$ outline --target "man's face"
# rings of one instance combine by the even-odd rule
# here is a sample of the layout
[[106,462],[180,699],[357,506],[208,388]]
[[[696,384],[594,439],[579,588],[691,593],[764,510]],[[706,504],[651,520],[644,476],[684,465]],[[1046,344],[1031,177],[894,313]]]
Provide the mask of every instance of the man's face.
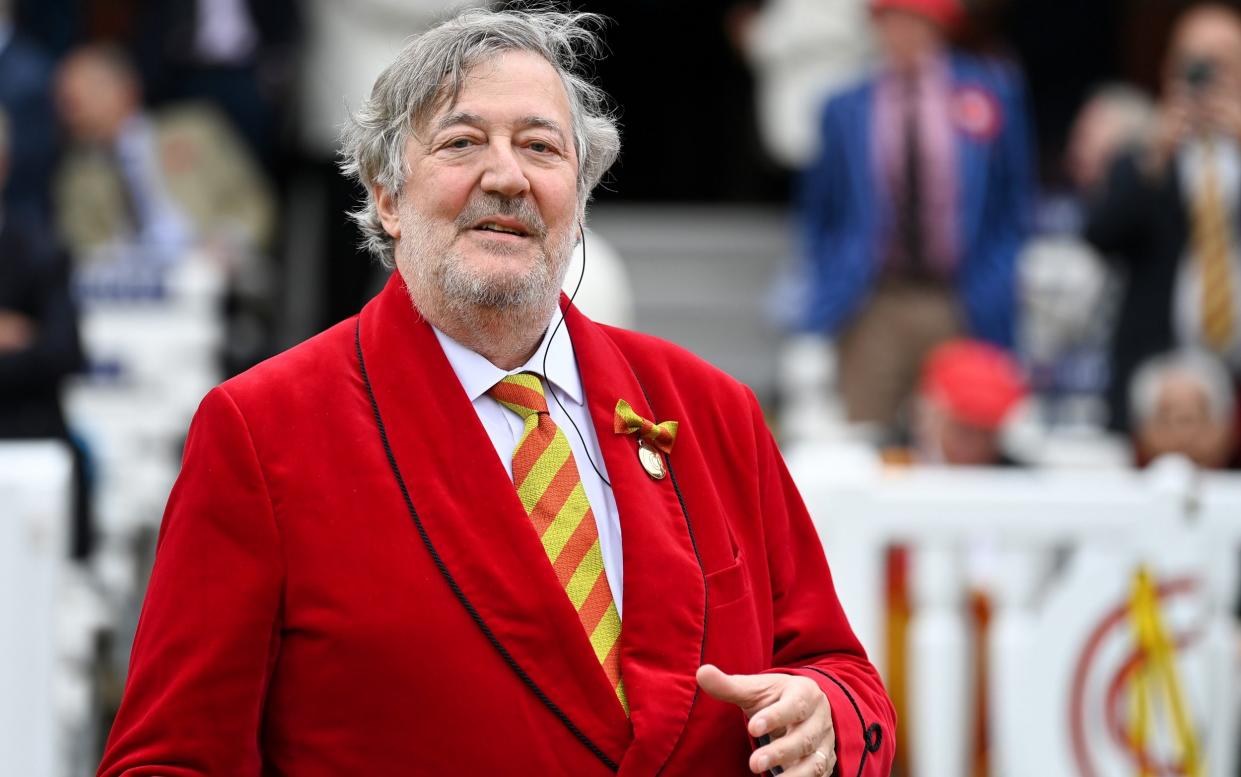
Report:
[[998,431],[980,427],[958,419],[945,404],[929,396],[920,396],[917,401],[915,419],[915,440],[920,458],[927,461],[956,466],[989,466],[997,463],[1001,456]]
[[1152,459],[1161,455],[1176,453],[1182,454],[1206,469],[1226,466],[1232,452],[1233,436],[1229,425],[1213,418],[1207,393],[1194,378],[1175,373],[1166,379],[1160,391],[1154,415],[1137,430],[1138,444],[1144,456]]
[[123,123],[133,111],[136,104],[133,86],[118,74],[112,72],[104,65],[85,55],[70,58],[62,67],[56,80],[56,102],[61,121],[72,136],[81,141],[91,143],[108,143],[112,142]]
[[944,34],[936,24],[921,15],[903,10],[891,9],[876,13],[873,20],[877,38],[885,59],[891,67],[899,71],[914,71],[939,53],[944,46]]
[[500,310],[545,305],[551,313],[578,230],[577,159],[573,141],[569,103],[559,75],[546,60],[529,52],[508,52],[476,66],[468,73],[457,103],[443,106],[414,130],[405,148],[407,176],[398,198],[377,191],[380,214],[386,230],[396,239],[396,264],[420,307],[446,306],[458,310]]
[[946,417],[941,432],[941,442],[944,461],[948,464],[962,466],[989,466],[997,464],[1001,456],[997,431],[976,426],[951,417]]
[[1241,100],[1241,20],[1232,12],[1221,7],[1206,5],[1191,12],[1177,24],[1165,73],[1169,89],[1183,91],[1196,100],[1213,93],[1221,93]]

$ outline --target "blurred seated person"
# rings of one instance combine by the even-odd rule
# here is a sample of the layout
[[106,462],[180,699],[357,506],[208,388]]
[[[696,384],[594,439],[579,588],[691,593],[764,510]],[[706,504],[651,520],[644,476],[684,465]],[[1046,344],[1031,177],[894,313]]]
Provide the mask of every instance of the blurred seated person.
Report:
[[1071,128],[1063,163],[1064,183],[1040,199],[1036,237],[1027,242],[1018,257],[1019,316],[1016,349],[1028,372],[1031,391],[1038,395],[1040,420],[1053,427],[1100,430],[1109,422],[1105,397],[1108,385],[1109,347],[1121,290],[1120,275],[1083,236],[1086,199],[1105,184],[1108,170],[1118,156],[1145,143],[1153,125],[1154,107],[1149,97],[1132,86],[1116,83],[1097,88],[1081,107]]
[[1241,215],[1241,11],[1213,1],[1192,6],[1174,24],[1154,133],[1142,149],[1119,156],[1091,207],[1085,236],[1107,257],[1122,266],[1128,278],[1111,347],[1110,423],[1115,429],[1130,430],[1126,392],[1137,366],[1152,356],[1179,348],[1199,348],[1215,353],[1235,376],[1241,368],[1241,263],[1237,251],[1237,225]]
[[829,337],[836,345],[842,396],[849,421],[891,426],[913,389],[922,360],[939,342],[966,335],[1010,348],[1013,342],[1015,306],[1014,261],[1029,229],[1034,191],[1033,162],[1020,75],[1009,65],[952,51],[948,40],[965,16],[956,0],[870,0],[871,17],[883,59],[876,74],[827,102],[821,116],[821,153],[804,175],[800,211],[807,299],[800,331]]
[[1000,433],[1013,412],[1026,396],[1026,386],[1018,364],[1005,350],[985,342],[955,338],[940,345],[933,350],[924,363],[914,404],[912,431],[911,463],[959,466],[988,466],[1013,464],[1003,453]]
[[1231,463],[1237,447],[1236,398],[1232,380],[1227,370],[1213,355],[1195,351],[1180,351],[1154,357],[1143,364],[1136,372],[1130,387],[1131,416],[1133,420],[1135,452],[1138,463],[1143,466],[1163,455],[1181,453],[1203,469],[1223,469]]
[[135,69],[119,49],[97,43],[71,51],[56,75],[56,100],[60,116],[72,142],[55,181],[55,206],[59,227],[77,261],[88,260],[96,251],[132,247],[156,260],[177,260],[190,248],[208,246],[217,258],[236,262],[266,249],[273,228],[274,204],[269,189],[246,148],[216,111],[204,104],[184,104],[149,113],[143,109],[141,84]]
[[[62,380],[81,367],[83,362],[74,309],[69,292],[67,264],[60,253],[49,249],[47,237],[0,209],[0,440],[70,439],[60,402]],[[75,457],[76,525],[72,537],[74,557],[84,557],[90,545],[81,462],[73,448]],[[6,114],[0,113],[0,185],[7,177],[9,169],[9,123]]]

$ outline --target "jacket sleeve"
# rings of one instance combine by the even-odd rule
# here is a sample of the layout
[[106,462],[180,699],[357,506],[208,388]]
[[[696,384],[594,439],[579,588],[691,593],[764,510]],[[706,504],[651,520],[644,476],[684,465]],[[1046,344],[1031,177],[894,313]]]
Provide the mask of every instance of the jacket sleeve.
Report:
[[770,671],[801,675],[816,681],[830,703],[836,739],[837,770],[840,777],[886,777],[890,772],[895,750],[895,714],[881,679],[852,631],[837,597],[819,537],[755,402],[755,429],[758,442],[761,497],[772,586],[774,629],[774,668]]
[[801,282],[807,285],[800,315],[795,316],[798,331],[833,335],[844,325],[859,303],[870,274],[869,249],[872,245],[864,213],[871,204],[851,202],[850,176],[855,174],[848,155],[857,149],[846,129],[853,111],[860,110],[861,98],[852,95],[830,99],[823,109],[820,124],[820,153],[800,177],[797,204]]
[[971,330],[977,336],[1005,348],[1013,348],[1018,306],[1016,271],[1017,257],[1031,234],[1037,193],[1036,157],[1023,78],[1015,67],[999,62],[987,62],[985,67],[986,82],[995,94],[1001,119],[999,135],[995,138],[989,161],[990,178],[985,201],[975,204],[982,208],[980,236],[973,256],[966,260],[974,263],[970,270],[960,274]]
[[98,774],[102,777],[197,777],[201,775],[260,776],[259,732],[268,678],[279,650],[284,566],[282,548],[263,474],[242,413],[224,389],[217,388],[205,398],[190,428],[181,474],[169,499],[159,537],[154,566],[134,644],[126,689]]
[[1149,254],[1138,247],[1149,237],[1148,225],[1159,220],[1155,211],[1160,201],[1175,202],[1175,193],[1163,200],[1162,192],[1169,187],[1169,174],[1166,170],[1161,176],[1147,175],[1142,169],[1138,150],[1122,154],[1110,165],[1105,183],[1093,192],[1088,204],[1085,237],[1106,257],[1114,261],[1132,263]]
[[1000,65],[999,80],[1002,89],[1004,109],[1007,115],[1006,124],[999,139],[1001,194],[1003,198],[1003,218],[1018,244],[1032,232],[1038,185],[1036,172],[1037,158],[1024,80],[1019,70],[1012,66]]
[[210,205],[205,226],[213,236],[229,235],[249,250],[261,252],[269,249],[275,227],[275,204],[270,185],[244,141],[216,111],[205,109],[196,109],[179,128],[186,142],[201,148],[208,163],[202,171],[203,186],[209,186]]

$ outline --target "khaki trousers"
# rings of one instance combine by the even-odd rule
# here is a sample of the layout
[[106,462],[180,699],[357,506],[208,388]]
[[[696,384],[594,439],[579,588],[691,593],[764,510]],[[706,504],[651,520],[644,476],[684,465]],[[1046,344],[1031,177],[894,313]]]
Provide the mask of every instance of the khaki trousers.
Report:
[[935,346],[963,333],[962,319],[953,289],[946,284],[883,279],[866,305],[838,339],[839,385],[848,419],[853,422],[873,422],[889,427],[896,423],[904,406],[914,392],[924,359]]

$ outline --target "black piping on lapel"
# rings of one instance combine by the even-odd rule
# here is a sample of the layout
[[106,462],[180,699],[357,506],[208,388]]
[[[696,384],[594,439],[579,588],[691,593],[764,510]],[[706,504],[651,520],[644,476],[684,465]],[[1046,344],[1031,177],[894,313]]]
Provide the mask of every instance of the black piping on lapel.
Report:
[[[700,643],[700,652],[699,665],[701,666],[705,658],[705,647],[708,624],[709,602],[710,591],[706,579],[706,574],[684,498],[680,489],[676,475],[669,456],[665,454],[664,458],[671,482],[682,512],[700,573],[703,577],[704,587],[704,605],[702,639]],[[639,385],[648,406],[654,412],[654,406],[636,371],[630,362],[629,367]],[[696,684],[695,690],[686,719],[692,716],[692,712],[701,690]],[[666,761],[656,774],[661,776],[666,766]]]
[[602,763],[613,772],[620,770],[618,764],[607,756],[602,749],[583,733],[572,721],[539,687],[498,639],[459,586],[434,546],[416,510],[391,448],[376,398],[371,385],[365,364],[360,339],[360,321],[355,326],[355,345],[360,371],[369,399],[386,457],[407,508],[422,541],[437,568],[457,599],[494,649],[547,709]]

